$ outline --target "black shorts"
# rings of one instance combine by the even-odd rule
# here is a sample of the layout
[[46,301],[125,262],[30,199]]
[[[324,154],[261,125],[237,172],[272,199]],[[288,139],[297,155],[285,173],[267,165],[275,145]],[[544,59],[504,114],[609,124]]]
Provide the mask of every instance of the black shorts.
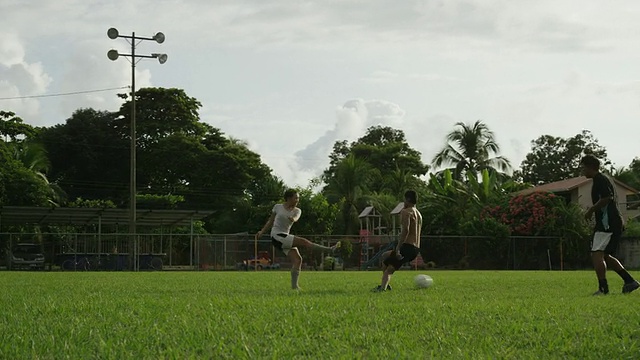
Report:
[[400,253],[403,257],[399,260],[396,256],[395,251],[390,254],[388,258],[383,261],[383,265],[392,266],[397,270],[401,268],[403,264],[408,263],[415,259],[419,253],[420,249],[412,245],[408,244],[402,244],[400,248]]

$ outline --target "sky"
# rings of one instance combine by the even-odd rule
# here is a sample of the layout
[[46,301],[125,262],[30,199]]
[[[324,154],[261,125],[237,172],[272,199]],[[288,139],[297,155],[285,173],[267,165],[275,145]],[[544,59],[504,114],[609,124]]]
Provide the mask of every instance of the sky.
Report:
[[[110,48],[129,54],[130,46],[125,39],[108,39],[107,30],[113,26],[123,35],[152,36],[160,30],[167,37],[163,44],[143,40],[136,48],[136,54],[167,53],[168,61],[161,66],[155,59],[142,59],[136,66],[136,88],[152,86],[183,89],[201,102],[200,119],[245,142],[290,186],[305,186],[328,166],[328,156],[336,140],[354,141],[365,134],[368,126],[381,125],[403,130],[411,147],[421,152],[424,163],[430,163],[456,122],[484,121],[494,132],[502,152],[517,169],[531,148],[531,141],[544,134],[570,138],[585,129],[593,133],[616,166],[628,166],[640,153],[640,21],[640,1],[620,1],[614,6],[606,2],[553,0],[523,1],[491,0],[482,1],[282,0],[126,0],[93,1],[89,0],[4,0],[0,3],[3,25],[0,29],[0,110],[12,111],[34,127],[64,123],[78,108],[117,111],[123,101],[115,95],[131,84],[131,66],[125,57],[112,62],[105,55]],[[72,95],[50,96],[85,91],[91,92]]]

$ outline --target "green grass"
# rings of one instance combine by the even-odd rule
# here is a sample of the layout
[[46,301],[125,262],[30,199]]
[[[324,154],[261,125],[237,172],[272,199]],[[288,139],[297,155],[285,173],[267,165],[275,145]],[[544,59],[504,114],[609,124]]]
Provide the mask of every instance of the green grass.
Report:
[[390,358],[402,359],[449,358],[535,359],[580,358],[637,359],[640,353],[640,291],[629,295],[619,295],[622,282],[614,273],[608,274],[612,295],[592,298],[596,283],[592,272],[430,271],[436,284],[428,289],[414,290],[412,271],[399,271],[392,280],[393,291],[382,293],[369,292],[379,281],[380,272],[302,272],[300,282],[305,291],[297,293],[289,289],[289,272],[249,272],[56,273],[0,272],[0,359],[222,359],[289,359],[293,358],[330,359]]

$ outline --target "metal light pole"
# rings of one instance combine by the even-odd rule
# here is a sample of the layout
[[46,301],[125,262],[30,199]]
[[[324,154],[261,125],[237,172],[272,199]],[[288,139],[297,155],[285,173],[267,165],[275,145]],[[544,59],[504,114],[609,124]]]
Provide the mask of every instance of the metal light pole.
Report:
[[153,40],[160,44],[164,42],[165,38],[164,34],[160,32],[156,33],[153,37],[136,37],[133,31],[131,36],[125,35],[120,35],[117,29],[111,27],[107,32],[109,39],[125,38],[131,45],[131,54],[121,54],[116,50],[113,49],[108,51],[107,56],[110,60],[115,61],[121,56],[130,57],[131,69],[131,91],[132,99],[130,139],[130,212],[130,228],[129,232],[132,237],[131,242],[132,248],[130,252],[133,261],[132,263],[134,272],[139,270],[138,247],[136,234],[137,230],[136,225],[136,215],[137,211],[136,204],[136,116],[136,98],[135,75],[135,67],[140,58],[157,58],[160,64],[164,64],[167,59],[167,54],[153,53],[150,55],[138,55],[135,53],[136,45],[145,40]]

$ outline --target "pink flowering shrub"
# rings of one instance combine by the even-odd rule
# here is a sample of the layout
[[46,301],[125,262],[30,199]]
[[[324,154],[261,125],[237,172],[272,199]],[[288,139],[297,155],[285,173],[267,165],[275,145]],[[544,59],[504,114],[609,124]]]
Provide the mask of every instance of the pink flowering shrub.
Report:
[[558,216],[556,209],[563,205],[564,199],[551,193],[537,192],[524,195],[518,195],[510,198],[506,204],[486,206],[481,210],[480,219],[492,218],[509,227],[511,235],[520,236],[551,235],[555,235],[554,226],[557,222]]

